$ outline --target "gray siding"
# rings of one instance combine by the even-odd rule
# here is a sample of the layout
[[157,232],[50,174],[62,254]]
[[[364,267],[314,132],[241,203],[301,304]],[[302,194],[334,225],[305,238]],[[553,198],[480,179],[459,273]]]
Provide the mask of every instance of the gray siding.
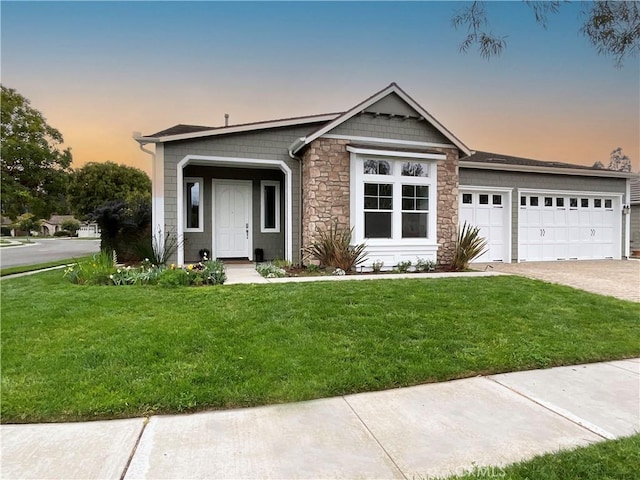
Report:
[[630,245],[632,250],[640,251],[640,204],[631,204],[630,221]]
[[390,139],[414,141],[426,142],[444,144],[451,144],[451,141],[425,120],[419,120],[415,118],[404,119],[401,117],[377,116],[367,113],[363,113],[355,116],[327,133],[329,134],[385,138]]
[[[466,168],[459,168],[459,184],[465,186],[478,186],[514,188],[512,199],[512,261],[518,260],[518,212],[519,200],[518,189],[532,189],[555,190],[612,193],[626,193],[626,179],[622,178],[588,177],[569,175],[547,174],[515,172]],[[621,241],[623,256],[624,250],[625,225],[622,221],[622,236]],[[628,201],[623,197],[623,203]]]
[[[318,124],[311,124],[303,126],[273,129],[221,136],[171,142],[165,144],[164,157],[165,192],[165,228],[169,231],[177,231],[177,210],[176,197],[177,165],[186,155],[198,155],[277,160],[283,160],[292,171],[292,208],[293,218],[292,224],[293,258],[295,262],[299,260],[300,176],[300,168],[299,161],[288,157],[288,146],[297,138],[305,136],[310,132],[318,128]],[[193,237],[193,247],[189,246],[189,252],[185,251],[185,260],[196,251],[200,250],[194,246],[209,243],[209,250],[211,241],[211,231]],[[211,209],[211,176],[206,177],[210,180],[205,179],[205,208]],[[269,252],[274,251],[273,255],[280,257],[285,255],[276,255],[276,250],[273,244],[269,242]],[[258,248],[261,239],[254,237],[254,248]],[[284,236],[285,223],[283,214],[281,230]],[[257,182],[254,182],[254,198],[259,197],[255,190]],[[259,217],[259,209],[254,208],[253,214]],[[224,175],[234,175],[231,169],[221,169],[229,171]],[[284,184],[280,190],[283,195],[286,188]],[[270,175],[271,170],[265,170],[265,175]],[[259,221],[254,223],[259,230]],[[235,178],[232,176],[224,176],[223,178]],[[205,219],[208,211],[205,210]]]

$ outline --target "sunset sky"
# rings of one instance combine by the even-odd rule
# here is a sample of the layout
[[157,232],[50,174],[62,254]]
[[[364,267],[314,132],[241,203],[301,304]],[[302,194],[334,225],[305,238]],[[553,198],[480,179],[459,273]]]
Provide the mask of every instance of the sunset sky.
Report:
[[346,110],[394,81],[472,149],[543,159],[590,165],[599,160],[608,165],[610,151],[619,146],[632,159],[634,172],[640,170],[640,60],[628,59],[622,69],[616,69],[612,58],[597,55],[586,39],[579,34],[581,4],[562,5],[560,14],[550,17],[547,31],[535,22],[533,12],[521,2],[491,3],[487,7],[494,34],[507,36],[507,49],[499,58],[484,61],[474,50],[462,55],[458,47],[467,32],[451,27],[451,16],[464,5],[458,2],[291,2],[287,3],[149,2],[1,2],[1,83],[20,92],[63,134],[66,145],[72,148],[75,167],[90,161],[112,161],[129,164],[150,172],[150,159],[131,138],[133,130],[147,135],[178,123],[218,126],[224,124],[224,114],[229,112],[231,124]]

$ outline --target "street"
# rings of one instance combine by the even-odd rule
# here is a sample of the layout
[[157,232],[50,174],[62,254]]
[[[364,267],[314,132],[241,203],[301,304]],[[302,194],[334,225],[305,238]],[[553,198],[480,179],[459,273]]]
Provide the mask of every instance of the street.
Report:
[[32,240],[34,243],[21,246],[10,246],[0,248],[0,266],[4,268],[16,266],[30,265],[71,258],[79,257],[99,252],[100,246],[100,240],[96,239],[86,240],[82,239],[54,238],[36,238]]

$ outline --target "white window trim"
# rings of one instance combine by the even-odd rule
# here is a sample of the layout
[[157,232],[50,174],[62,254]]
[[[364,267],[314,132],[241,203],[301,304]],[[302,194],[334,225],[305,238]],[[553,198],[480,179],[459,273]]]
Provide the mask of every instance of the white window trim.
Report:
[[[280,233],[280,181],[260,181],[260,200],[261,204],[260,209],[260,219],[261,233]],[[275,186],[275,228],[265,228],[265,222],[266,215],[265,212],[266,204],[265,199],[265,186]]]
[[183,194],[186,195],[188,191],[187,188],[187,183],[192,183],[199,182],[199,197],[198,228],[188,228],[186,223],[188,218],[187,211],[188,202],[186,200],[186,196],[183,200],[184,232],[204,232],[204,181],[203,177],[185,177],[183,183]]
[[[354,231],[354,243],[366,242],[367,246],[392,246],[437,245],[437,160],[445,160],[445,155],[428,154],[428,158],[419,154],[412,158],[422,163],[429,163],[428,176],[424,177],[401,176],[401,164],[408,159],[405,152],[396,152],[355,149],[348,149],[351,153],[351,211],[355,213],[351,217],[351,226]],[[402,188],[393,188],[392,237],[387,239],[373,238],[374,239],[365,238],[364,231],[364,183],[390,183],[400,186],[404,184],[429,186],[428,236],[424,238],[402,238],[402,225],[401,221],[402,213]],[[364,159],[370,158],[380,160],[384,159],[390,161],[392,165],[392,175],[364,175]]]

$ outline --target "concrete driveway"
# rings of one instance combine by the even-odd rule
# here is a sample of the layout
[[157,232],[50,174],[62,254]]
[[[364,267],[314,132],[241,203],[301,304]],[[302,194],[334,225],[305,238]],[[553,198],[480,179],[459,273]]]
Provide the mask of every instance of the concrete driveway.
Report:
[[554,283],[566,285],[602,295],[612,296],[625,300],[640,302],[640,260],[634,259],[624,260],[563,261],[543,262],[531,262],[504,264],[503,263],[473,264],[472,268],[479,270],[484,270],[501,272],[528,277]]

